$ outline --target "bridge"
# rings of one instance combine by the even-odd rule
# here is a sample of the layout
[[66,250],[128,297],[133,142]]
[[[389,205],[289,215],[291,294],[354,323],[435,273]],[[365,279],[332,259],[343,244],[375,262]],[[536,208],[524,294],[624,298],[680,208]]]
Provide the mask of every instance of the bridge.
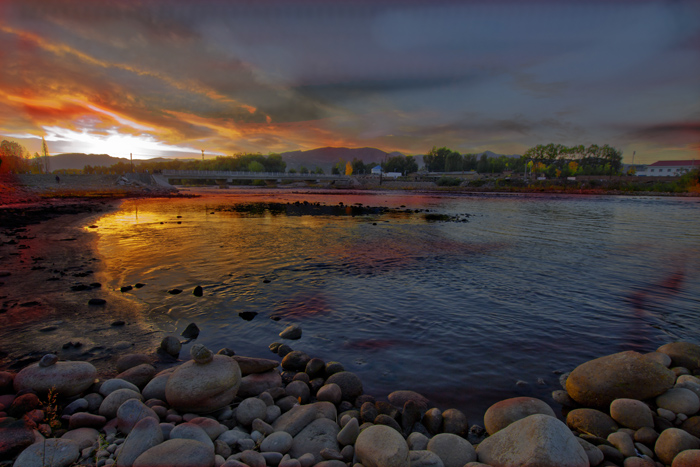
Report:
[[309,173],[305,174],[281,172],[251,172],[229,171],[209,171],[187,170],[164,170],[157,174],[154,174],[154,178],[159,176],[168,180],[214,180],[220,182],[230,182],[234,180],[255,180],[278,181],[302,181],[306,182],[327,181],[349,181],[351,177],[344,175],[339,175],[313,174]]

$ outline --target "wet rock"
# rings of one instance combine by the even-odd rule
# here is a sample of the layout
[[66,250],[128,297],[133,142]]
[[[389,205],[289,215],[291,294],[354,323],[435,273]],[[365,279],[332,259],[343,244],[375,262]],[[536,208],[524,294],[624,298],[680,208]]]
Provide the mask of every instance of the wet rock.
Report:
[[203,288],[200,286],[196,286],[193,290],[193,295],[197,297],[202,297],[203,295]]
[[625,427],[637,430],[643,427],[654,428],[653,416],[650,408],[643,402],[633,399],[617,399],[611,403],[610,410],[610,415],[616,422]]
[[50,459],[49,467],[66,467],[72,464],[79,458],[80,452],[76,443],[70,440],[56,439],[47,439],[42,442],[33,444],[23,451],[18,457],[14,464],[16,467],[42,467],[47,466],[46,460]]
[[406,390],[398,390],[394,391],[388,395],[388,399],[390,403],[397,407],[403,407],[407,401],[411,400],[416,403],[420,407],[421,411],[427,410],[429,404],[429,400],[425,397],[418,393],[414,391]]
[[636,451],[632,437],[628,434],[624,432],[618,431],[618,432],[610,434],[607,439],[610,443],[622,453],[625,458],[630,457],[636,456]]
[[656,405],[660,408],[672,411],[677,414],[694,415],[700,410],[700,400],[694,392],[688,389],[682,388],[672,388],[656,398]]
[[289,346],[285,344],[282,344],[277,347],[277,351],[275,352],[281,357],[285,357],[294,350]]
[[431,435],[434,435],[440,432],[441,427],[443,418],[442,413],[438,408],[431,408],[423,415],[422,423],[426,428]]
[[700,368],[700,345],[686,342],[677,342],[664,345],[656,350],[671,357],[673,366],[681,366],[693,371]]
[[288,395],[293,396],[303,404],[308,403],[310,398],[310,390],[308,384],[302,381],[293,381],[287,385],[285,389]]
[[106,300],[98,298],[93,298],[88,300],[88,305],[93,306],[101,306],[106,304],[107,303]]
[[334,374],[326,379],[326,384],[336,384],[340,387],[342,395],[342,399],[348,401],[352,401],[357,397],[363,393],[363,387],[360,378],[354,373],[346,371],[342,371]]
[[133,467],[160,467],[165,465],[174,466],[203,467],[212,467],[214,464],[214,450],[205,445],[201,442],[189,439],[170,439],[149,449],[139,456],[134,462]]
[[213,359],[213,352],[201,344],[195,344],[190,348],[190,353],[194,362],[203,365],[209,364]]
[[259,373],[264,373],[273,369],[281,365],[277,361],[268,359],[239,356],[233,356],[232,358],[237,362],[241,370],[242,376]]
[[302,335],[302,330],[300,324],[294,324],[289,326],[279,333],[279,336],[284,339],[295,340],[300,339]]
[[178,357],[182,347],[182,345],[178,338],[174,336],[167,336],[160,342],[160,348],[166,353],[176,358]]
[[156,446],[164,441],[163,433],[157,420],[149,417],[137,422],[125,440],[123,444],[116,463],[117,467],[130,467],[138,457],[152,447]]
[[308,375],[310,379],[318,378],[319,377],[323,377],[325,372],[325,363],[322,359],[316,358],[312,358],[307,364],[304,371]]
[[212,412],[230,404],[237,393],[241,382],[241,373],[237,363],[232,358],[220,355],[214,355],[209,363],[199,363],[194,360],[185,363],[172,372],[166,383],[166,398],[169,405],[173,408],[182,412],[203,413]]
[[484,418],[486,431],[491,435],[504,428],[513,422],[534,414],[542,414],[554,417],[555,415],[551,407],[543,401],[535,398],[527,397],[517,397],[498,402],[487,409]]
[[690,434],[683,430],[676,428],[668,428],[661,433],[654,446],[654,451],[660,461],[666,465],[671,465],[675,457],[682,451],[696,449],[700,449],[700,439]]
[[318,391],[316,396],[318,401],[327,401],[332,403],[336,405],[340,403],[342,399],[342,392],[339,386],[334,383],[323,385]]
[[280,388],[282,385],[282,379],[278,371],[273,370],[263,373],[251,374],[242,378],[238,394],[239,397],[244,398],[257,396],[263,392],[276,388]]
[[384,414],[380,414],[374,419],[373,423],[376,425],[385,425],[390,427],[396,430],[397,432],[402,433],[402,428],[394,418],[388,415]]
[[307,364],[310,360],[310,357],[305,353],[301,351],[292,351],[284,356],[281,365],[284,370],[293,371],[304,371]]
[[610,434],[615,432],[619,428],[613,419],[603,412],[593,409],[582,408],[573,410],[567,414],[566,423],[571,429],[582,433],[589,434],[603,438],[607,438]]
[[614,399],[624,398],[642,400],[658,396],[672,387],[675,382],[675,374],[664,366],[648,359],[636,352],[627,351],[595,359],[578,366],[569,376],[566,381],[566,390],[575,401],[585,406],[607,409]]
[[457,409],[447,409],[442,414],[443,419],[442,428],[443,433],[450,433],[465,437],[469,430],[469,424],[465,415]]
[[172,295],[177,295],[181,293],[182,293],[182,289],[177,288],[173,288],[173,289],[168,290],[168,293]]
[[482,441],[476,449],[479,461],[496,467],[509,465],[536,465],[540,467],[589,467],[589,461],[585,451],[568,428],[560,421],[553,417],[541,414],[535,414],[515,422]]
[[181,335],[187,339],[196,339],[199,335],[200,331],[196,324],[194,323],[190,323],[181,334]]
[[421,410],[423,406],[413,400],[408,399],[405,403],[401,415],[401,426],[405,435],[408,435],[411,431],[415,424],[419,423],[422,417]]
[[46,394],[52,387],[61,397],[68,397],[77,395],[88,389],[93,383],[96,377],[96,369],[92,364],[85,362],[59,362],[43,368],[37,363],[27,366],[16,375],[13,382],[15,391],[27,390],[42,394]]
[[327,362],[325,366],[325,374],[326,378],[327,378],[336,373],[342,372],[345,371],[345,370],[342,364],[338,362],[332,361],[331,362]]
[[355,452],[357,460],[365,467],[410,467],[410,459],[408,446],[402,435],[395,430],[387,426],[381,425],[375,425],[367,428],[361,432],[357,439],[355,446]]

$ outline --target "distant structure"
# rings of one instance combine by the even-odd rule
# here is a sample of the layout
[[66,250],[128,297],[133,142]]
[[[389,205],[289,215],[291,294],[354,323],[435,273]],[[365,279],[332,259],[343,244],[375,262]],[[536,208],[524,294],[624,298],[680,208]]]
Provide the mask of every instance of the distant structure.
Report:
[[673,161],[659,161],[649,165],[643,166],[636,165],[635,167],[637,176],[661,176],[678,177],[696,168],[700,168],[700,160],[677,160]]

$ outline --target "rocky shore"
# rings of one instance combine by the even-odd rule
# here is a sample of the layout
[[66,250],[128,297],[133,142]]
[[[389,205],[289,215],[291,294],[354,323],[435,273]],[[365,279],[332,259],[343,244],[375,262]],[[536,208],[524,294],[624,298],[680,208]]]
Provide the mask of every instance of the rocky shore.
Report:
[[[16,372],[0,371],[0,466],[71,466],[75,465],[247,467],[474,467],[478,466],[603,467],[700,466],[700,345],[680,342],[666,344],[653,353],[622,352],[586,362],[561,377],[562,388],[552,395],[563,408],[560,421],[552,407],[536,398],[518,397],[496,403],[484,413],[484,427],[472,425],[458,409],[439,410],[427,399],[414,391],[397,390],[382,401],[364,393],[361,379],[338,362],[325,362],[281,342],[271,343],[272,358],[240,356],[226,347],[215,354],[196,342],[186,356],[181,346],[199,336],[196,325],[189,326],[180,336],[168,335],[153,352],[125,354],[116,361],[114,377],[101,377],[92,363],[61,361],[52,353]],[[302,328],[291,326],[279,335],[285,343],[298,338]]]

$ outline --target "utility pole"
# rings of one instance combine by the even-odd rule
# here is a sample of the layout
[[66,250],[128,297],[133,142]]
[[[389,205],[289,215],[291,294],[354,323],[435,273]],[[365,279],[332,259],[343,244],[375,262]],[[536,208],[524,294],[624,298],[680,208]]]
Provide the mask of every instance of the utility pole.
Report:
[[201,150],[202,154],[202,161],[204,161],[204,150],[203,149]]
[[133,155],[134,154],[130,153],[131,172],[132,173],[134,172],[133,163]]

